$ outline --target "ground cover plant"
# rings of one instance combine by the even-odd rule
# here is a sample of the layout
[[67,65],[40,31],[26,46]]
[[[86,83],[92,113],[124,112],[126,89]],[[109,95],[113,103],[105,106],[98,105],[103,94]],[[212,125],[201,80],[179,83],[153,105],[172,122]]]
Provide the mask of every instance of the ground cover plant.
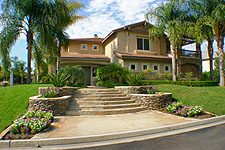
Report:
[[44,111],[28,111],[21,117],[16,119],[13,123],[10,129],[10,133],[13,134],[33,134],[38,133],[42,131],[50,126],[53,120],[53,112],[51,111],[46,112]]
[[59,89],[58,88],[54,88],[48,87],[47,90],[41,90],[41,91],[40,95],[41,93],[40,97],[43,98],[52,98],[59,97],[60,93],[59,94]]
[[207,113],[204,110],[203,112],[203,107],[201,106],[196,106],[198,105],[192,106],[183,106],[182,102],[176,101],[178,102],[173,102],[165,105],[167,106],[163,109],[169,112],[170,113],[175,113],[177,115],[185,117],[198,117],[199,115],[203,115]]
[[225,115],[225,91],[225,87],[213,86],[215,87],[191,87],[176,85],[161,84],[156,87],[158,88],[160,92],[165,92],[172,93],[174,99],[180,100],[185,106],[197,105],[199,106],[203,105],[205,111],[213,113],[217,115]]
[[38,91],[38,87],[48,87],[53,85],[45,84],[31,84],[29,85],[21,85],[4,87],[0,87],[0,131],[1,132],[10,125],[12,121],[13,121],[18,117],[20,117],[25,111],[26,113],[27,105],[28,107],[29,97],[31,97],[37,95]]

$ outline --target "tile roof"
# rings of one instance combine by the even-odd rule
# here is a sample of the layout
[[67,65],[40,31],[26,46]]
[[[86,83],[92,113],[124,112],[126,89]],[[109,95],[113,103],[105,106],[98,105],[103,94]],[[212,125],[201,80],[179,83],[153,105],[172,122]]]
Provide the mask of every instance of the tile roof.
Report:
[[120,53],[122,52],[114,52],[116,56],[122,59],[151,59],[155,60],[153,59],[157,60],[161,59],[162,60],[166,60],[171,61],[172,58],[168,56],[156,55],[152,55],[138,54]]
[[101,42],[105,39],[103,38],[79,38],[77,39],[71,39],[71,41],[79,42],[90,43],[103,43]]
[[110,59],[106,56],[103,54],[98,54],[100,55],[96,54],[88,54],[72,53],[67,53],[65,52],[61,54],[61,59],[66,59],[81,60],[97,60],[110,61]]

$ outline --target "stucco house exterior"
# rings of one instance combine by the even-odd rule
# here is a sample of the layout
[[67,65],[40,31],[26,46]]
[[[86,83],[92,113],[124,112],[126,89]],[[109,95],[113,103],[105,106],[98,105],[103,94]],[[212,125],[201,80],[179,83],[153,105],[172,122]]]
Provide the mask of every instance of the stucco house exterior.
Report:
[[93,85],[97,82],[96,73],[98,68],[102,66],[106,65],[110,63],[117,63],[136,72],[141,72],[146,69],[149,68],[153,70],[153,73],[171,73],[172,69],[171,65],[172,61],[170,54],[170,44],[166,34],[157,40],[154,40],[149,37],[148,28],[152,26],[152,25],[145,21],[144,21],[129,25],[113,30],[104,38],[100,38],[95,34],[93,38],[71,39],[69,48],[65,50],[61,53],[61,67],[68,65],[79,65],[85,69],[86,73],[86,85]]

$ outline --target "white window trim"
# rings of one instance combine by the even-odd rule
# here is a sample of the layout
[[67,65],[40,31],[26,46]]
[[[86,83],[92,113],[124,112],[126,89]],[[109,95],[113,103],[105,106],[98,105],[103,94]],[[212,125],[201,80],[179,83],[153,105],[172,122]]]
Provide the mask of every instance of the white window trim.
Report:
[[[81,51],[82,50],[87,50],[87,46],[87,44],[81,44]],[[83,47],[82,46],[85,45],[86,47],[85,49],[83,49]]]
[[[153,72],[160,72],[160,64],[153,64],[152,68],[153,70]],[[158,70],[154,70],[154,66],[158,66]]]
[[151,68],[150,67],[150,65],[145,63],[142,63],[142,71],[144,71],[143,66],[146,65],[147,65],[147,69]]
[[[129,69],[132,70],[136,71],[137,69],[137,63],[129,63]],[[131,69],[131,65],[135,65],[135,69]]]
[[[171,69],[169,68],[171,68],[170,65],[165,64],[164,67],[164,72],[168,72],[166,73],[170,72]],[[167,67],[168,65],[169,69],[168,71],[166,70],[165,70],[166,65]]]
[[[92,45],[92,48],[93,51],[98,51],[99,50],[99,46],[97,45]],[[97,49],[94,49],[93,47],[96,46],[97,46]]]
[[[136,49],[138,50],[147,51],[151,51],[151,43],[149,38],[136,37]],[[149,50],[145,50],[144,47],[144,39],[148,39],[149,41]],[[138,49],[137,46],[138,48],[137,41],[138,38],[143,39],[142,41],[142,45],[143,49]]]

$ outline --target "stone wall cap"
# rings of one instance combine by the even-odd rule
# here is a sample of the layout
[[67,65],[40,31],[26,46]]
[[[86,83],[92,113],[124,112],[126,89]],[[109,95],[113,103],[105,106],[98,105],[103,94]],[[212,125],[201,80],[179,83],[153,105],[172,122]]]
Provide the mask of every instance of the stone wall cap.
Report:
[[172,93],[159,93],[157,94],[128,94],[131,96],[154,96],[167,95],[172,95]]
[[135,88],[148,87],[153,87],[151,86],[115,86],[115,88]]
[[34,96],[29,98],[30,100],[34,100],[38,99],[38,100],[42,99],[40,100],[50,100],[51,99],[56,100],[67,99],[73,97],[70,95],[66,96],[65,96],[50,98],[42,98],[38,96]]

